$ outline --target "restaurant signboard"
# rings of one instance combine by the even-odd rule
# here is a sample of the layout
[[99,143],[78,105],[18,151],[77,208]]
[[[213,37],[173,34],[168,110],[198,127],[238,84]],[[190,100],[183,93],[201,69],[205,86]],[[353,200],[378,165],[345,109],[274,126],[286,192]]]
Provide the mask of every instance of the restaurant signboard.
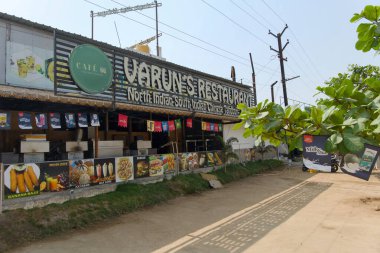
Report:
[[253,95],[249,87],[221,78],[177,65],[166,61],[101,43],[84,38],[79,39],[56,32],[55,39],[55,57],[64,62],[68,62],[68,65],[58,63],[56,67],[57,73],[71,73],[71,75],[60,75],[55,82],[55,90],[57,95],[74,96],[82,96],[88,98],[151,107],[157,107],[177,110],[235,117],[239,115],[239,111],[236,107],[240,102],[249,106],[253,106]]

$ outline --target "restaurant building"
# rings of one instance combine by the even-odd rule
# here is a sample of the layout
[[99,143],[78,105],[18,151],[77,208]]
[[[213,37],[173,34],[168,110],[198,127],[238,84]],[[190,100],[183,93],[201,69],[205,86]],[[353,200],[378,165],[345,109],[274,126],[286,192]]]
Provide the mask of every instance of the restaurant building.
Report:
[[[47,172],[49,168],[56,167],[58,171],[65,171],[70,166],[70,183],[74,177],[80,186],[95,182],[101,177],[115,177],[114,168],[119,166],[117,157],[132,157],[124,161],[124,165],[135,164],[140,169],[139,156],[180,153],[185,154],[218,150],[220,146],[216,136],[229,137],[241,137],[242,133],[231,132],[232,123],[237,121],[239,112],[236,108],[238,102],[253,106],[253,97],[250,87],[228,80],[178,65],[157,57],[114,46],[0,12],[0,105],[0,161],[4,164],[25,164],[5,167],[5,180],[9,181],[15,167],[18,174],[26,169],[29,163],[40,176],[38,184],[43,185],[38,190],[44,191],[43,182],[47,181],[49,173],[64,178],[64,173]],[[88,178],[82,175],[84,166],[88,169]],[[245,147],[253,147],[253,142],[244,141]],[[157,164],[166,163],[167,159],[161,157],[162,162]],[[7,192],[13,192],[8,183]],[[51,161],[66,161],[59,163],[51,163]],[[142,175],[134,171],[135,177]],[[186,156],[187,162],[193,159]],[[41,178],[44,171],[46,178]]]
[[[45,134],[50,142],[49,151],[62,147],[62,141],[77,141],[79,123],[69,127],[64,118],[65,113],[77,121],[79,112],[89,117],[91,113],[99,117],[99,127],[92,127],[90,122],[82,128],[83,136],[80,140],[99,139],[98,155],[110,155],[103,149],[118,148],[117,154],[133,153],[137,149],[136,140],[151,141],[151,152],[170,152],[167,147],[160,147],[171,141],[177,141],[179,152],[204,151],[217,148],[214,135],[223,135],[218,126],[226,127],[225,123],[236,121],[239,111],[235,108],[238,103],[252,104],[252,95],[249,87],[244,85],[184,67],[130,50],[126,50],[80,36],[5,14],[0,14],[0,36],[5,39],[0,41],[0,87],[0,110],[9,114],[10,126],[4,127],[0,134],[0,152],[20,152],[21,136],[27,134]],[[147,120],[154,122],[168,122],[175,121],[176,130],[162,132],[159,127],[147,130]],[[49,123],[50,113],[59,113],[62,128],[54,129]],[[31,120],[23,130],[18,126],[19,112],[27,113],[26,121]],[[43,126],[36,125],[36,114],[42,116]],[[119,121],[119,114],[123,115],[126,122],[121,125]]]

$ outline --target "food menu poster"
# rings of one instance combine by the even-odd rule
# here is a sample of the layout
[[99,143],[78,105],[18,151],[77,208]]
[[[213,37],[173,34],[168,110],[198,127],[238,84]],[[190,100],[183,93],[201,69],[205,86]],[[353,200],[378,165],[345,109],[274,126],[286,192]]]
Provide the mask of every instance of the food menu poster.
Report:
[[20,129],[32,129],[31,120],[31,114],[27,112],[19,112],[18,115],[18,124]]
[[134,178],[138,178],[149,177],[149,157],[147,156],[138,156],[134,157],[134,170],[135,168],[134,174]]
[[343,166],[341,169],[343,172],[352,176],[368,181],[372,172],[373,168],[374,168],[379,157],[380,147],[367,144],[365,144],[364,149],[359,155],[355,154],[348,154],[344,155]]
[[40,193],[39,184],[41,173],[40,168],[37,164],[33,163],[27,164],[20,164],[4,165],[4,195],[6,199],[13,199],[23,197],[27,197],[41,194]]
[[11,122],[10,115],[12,115],[8,112],[4,112],[0,111],[0,130],[7,130],[11,128]]
[[84,159],[80,160],[70,160],[69,163],[69,179],[70,183],[69,184],[70,188],[79,188],[91,186],[91,185],[96,184],[94,175],[95,177],[94,159]]
[[154,176],[160,176],[164,174],[163,160],[161,156],[162,155],[151,155],[153,156],[149,156],[149,174],[151,177]]
[[92,186],[93,185],[102,184],[107,184],[116,182],[115,172],[116,168],[115,163],[115,159],[113,158],[110,158],[106,159],[94,159],[94,169],[93,173],[90,177]]
[[134,160],[132,156],[128,156],[130,157],[119,157],[115,158],[116,174],[116,182],[123,182],[134,179]]
[[69,189],[69,161],[57,161],[55,162],[47,162],[38,164],[40,171],[39,186],[41,194],[48,192],[58,192],[63,191]]

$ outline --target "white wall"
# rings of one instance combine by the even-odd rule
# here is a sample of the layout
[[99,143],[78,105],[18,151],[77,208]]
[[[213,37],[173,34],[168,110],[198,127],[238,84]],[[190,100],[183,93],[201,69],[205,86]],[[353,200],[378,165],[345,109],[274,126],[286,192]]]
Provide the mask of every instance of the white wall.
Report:
[[223,136],[224,140],[227,140],[232,137],[236,137],[239,141],[238,143],[233,143],[233,147],[234,149],[238,149],[253,148],[255,139],[251,137],[247,138],[243,138],[244,128],[241,128],[237,130],[232,130],[234,124],[229,124],[227,125],[223,125]]

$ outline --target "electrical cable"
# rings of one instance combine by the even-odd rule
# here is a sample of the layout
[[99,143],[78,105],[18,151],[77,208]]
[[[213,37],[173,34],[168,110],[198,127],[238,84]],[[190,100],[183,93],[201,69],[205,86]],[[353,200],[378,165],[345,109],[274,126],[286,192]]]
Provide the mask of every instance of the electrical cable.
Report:
[[241,7],[232,0],[229,1],[238,8],[245,13],[252,19],[262,26],[264,29],[268,29],[268,30],[270,29],[266,26],[259,20],[253,16],[248,12]]
[[[314,71],[323,79],[323,77],[318,70],[316,66],[311,59],[302,45],[298,40],[297,37],[290,27],[289,28],[289,29],[291,33],[294,37],[296,42],[301,49],[302,51],[313,67]],[[286,22],[280,15],[275,12],[273,8],[266,3],[265,0],[261,0],[280,20],[286,24]]]
[[272,24],[262,15],[258,12],[248,3],[247,2],[246,0],[242,0],[251,10],[263,20],[273,28],[277,30],[278,30],[277,27]]
[[[227,56],[221,54],[203,47],[201,46],[185,40],[163,31],[161,30],[159,31],[164,34],[165,34],[170,37],[174,38],[183,42],[199,48],[203,50],[219,56],[224,58],[238,63],[244,66],[249,67],[250,67],[250,65],[240,61]],[[118,15],[124,18],[132,21],[137,23],[141,25],[152,29],[155,30],[156,28],[149,25],[143,23],[134,19],[128,17],[119,13],[116,15]],[[82,0],[88,3],[103,9],[106,10],[108,10],[108,8],[106,8],[88,0]]]
[[204,3],[219,13],[237,26],[239,27],[258,40],[264,44],[268,46],[270,46],[269,44],[259,37],[246,28],[241,25],[228,16],[218,9],[205,1],[206,0],[200,0]]
[[[213,47],[224,52],[232,55],[238,58],[245,60],[247,60],[247,58],[243,57],[232,52],[222,48],[216,45],[206,41],[202,39],[190,34],[186,32],[161,21],[158,21],[158,23],[170,28],[176,31],[186,35],[201,42]],[[155,21],[155,19],[139,11],[133,11],[145,17],[154,21]],[[120,5],[120,6],[127,7],[127,6],[115,0],[109,0],[111,1]],[[264,67],[264,65],[254,62],[255,64],[259,66]],[[272,71],[274,70],[270,69],[268,70]]]

